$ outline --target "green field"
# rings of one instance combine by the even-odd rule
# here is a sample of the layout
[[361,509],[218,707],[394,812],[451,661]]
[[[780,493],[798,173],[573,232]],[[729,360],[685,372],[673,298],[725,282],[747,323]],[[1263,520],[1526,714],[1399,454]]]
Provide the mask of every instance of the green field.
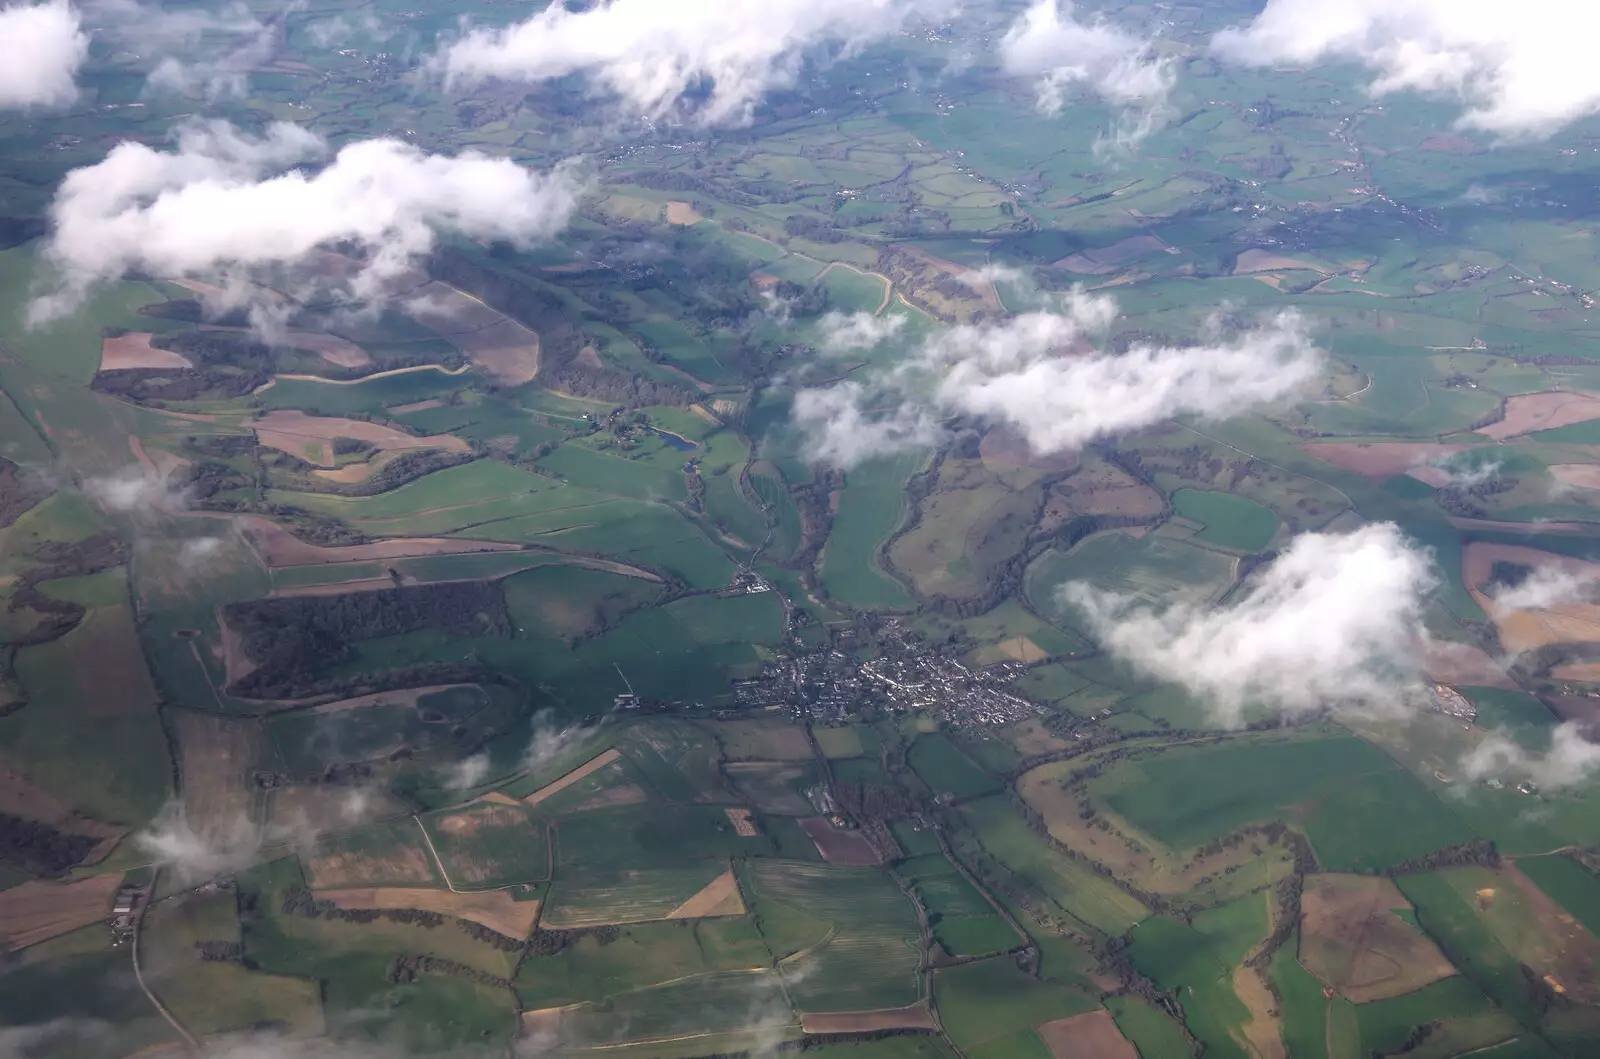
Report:
[[1554,854],[1546,856],[1518,858],[1515,868],[1535,883],[1538,888],[1560,905],[1591,933],[1600,936],[1600,878],[1566,855]]
[[[1306,832],[1324,870],[1339,872],[1378,872],[1402,861],[1475,838],[1474,832],[1453,812],[1449,804],[1434,795],[1418,778],[1402,769],[1369,776],[1320,800],[1306,823]],[[1405,805],[1403,819],[1396,821],[1394,806]]]
[[[1029,830],[1006,799],[995,796],[961,805],[961,816],[970,828],[972,848],[996,859],[1008,875],[1023,882],[1065,915],[1089,928],[1117,936],[1146,916],[1144,905],[1099,875],[1044,843]],[[965,839],[959,849],[965,854],[967,847]]]
[[840,492],[836,513],[820,567],[821,580],[832,597],[853,606],[894,609],[912,604],[904,589],[879,567],[876,552],[903,519],[906,505],[905,480],[925,463],[925,454],[911,454],[892,458],[882,458],[865,463],[850,472],[844,489]]
[[752,861],[741,872],[754,913],[759,917],[762,933],[785,980],[787,992],[798,1009],[804,1012],[850,1011],[909,1005],[921,997],[919,927],[913,905],[881,871],[779,861]]
[[950,1040],[964,1050],[979,1047],[989,1041],[1019,1033],[1030,1033],[1042,1023],[1094,1010],[1097,1005],[1096,997],[1079,987],[1062,982],[1042,981],[1023,973],[1010,960],[998,959],[938,970],[934,977],[934,996]]
[[1394,764],[1381,752],[1359,739],[1342,735],[1325,735],[1318,738],[1227,744],[1200,749],[1181,748],[1114,769],[1092,789],[1103,792],[1111,807],[1141,829],[1175,849],[1187,849],[1252,822],[1272,817],[1290,805],[1335,791],[1356,778],[1393,770]]
[[1245,552],[1258,552],[1270,543],[1280,524],[1276,515],[1270,510],[1242,497],[1227,493],[1183,489],[1173,494],[1172,503],[1176,514],[1202,524],[1205,528],[1195,536],[1195,540]]
[[936,733],[919,736],[912,745],[909,755],[909,762],[918,775],[937,793],[948,792],[958,798],[977,797],[997,790],[1000,782],[986,772],[942,735]]

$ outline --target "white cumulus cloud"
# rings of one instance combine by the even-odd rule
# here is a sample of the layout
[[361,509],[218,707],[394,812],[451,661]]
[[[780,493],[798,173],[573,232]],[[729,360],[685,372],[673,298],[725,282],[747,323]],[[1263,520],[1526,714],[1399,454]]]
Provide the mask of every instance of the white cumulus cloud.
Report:
[[1408,540],[1393,523],[1377,523],[1346,534],[1310,533],[1301,534],[1231,602],[1215,607],[1180,600],[1159,606],[1074,581],[1061,588],[1064,599],[1082,610],[1105,649],[1143,674],[1179,685],[1208,704],[1219,722],[1236,727],[1253,708],[1294,716],[1326,707],[1381,711],[1408,703],[1420,687],[1419,646],[1424,638],[1421,610],[1437,582],[1428,553]]
[[[59,287],[30,305],[30,316],[36,323],[70,310],[93,284],[139,271],[166,277],[203,276],[299,263],[324,243],[342,240],[356,243],[366,252],[366,265],[351,279],[351,293],[364,300],[379,296],[385,279],[395,277],[431,248],[439,231],[533,243],[561,229],[575,207],[581,185],[566,167],[544,174],[469,150],[457,156],[432,155],[394,139],[352,142],[331,155],[325,141],[298,126],[279,122],[255,139],[223,121],[184,125],[171,151],[132,142],[119,143],[102,162],[68,173],[50,209],[53,228],[44,255],[59,277]],[[312,161],[316,168],[294,168]]]
[[1553,566],[1545,566],[1536,569],[1514,586],[1504,586],[1494,593],[1492,598],[1496,610],[1502,612],[1547,609],[1565,604],[1581,602],[1595,602],[1600,583],[1592,574],[1586,575]]
[[[827,389],[803,389],[796,394],[794,420],[808,438],[811,456],[821,461],[849,467],[853,457],[928,444],[931,424],[949,416],[966,415],[1012,428],[1037,453],[1054,453],[1078,448],[1097,439],[1147,427],[1181,414],[1220,420],[1303,392],[1321,370],[1323,355],[1312,342],[1305,319],[1288,310],[1242,330],[1227,330],[1219,318],[1209,322],[1200,344],[1185,347],[1136,344],[1123,353],[1095,350],[1091,340],[1109,328],[1118,313],[1115,299],[1074,292],[1054,308],[949,329],[922,342],[889,371],[870,383],[842,383]],[[868,321],[836,322],[828,331],[835,347],[859,348],[892,339],[893,333],[879,334]],[[872,413],[871,409],[892,408],[888,420]]]
[[1567,0],[1528,0],[1522,3],[1482,0],[1270,0],[1250,24],[1220,32],[1213,40],[1214,50],[1227,59],[1252,65],[1350,60],[1366,65],[1376,75],[1370,87],[1375,95],[1407,89],[1459,97],[1465,104],[1462,125],[1509,136],[1546,136],[1578,118],[1600,111],[1600,66],[1593,61],[1593,42],[1600,34],[1600,6]]
[[1154,130],[1161,121],[1175,78],[1170,62],[1155,53],[1152,42],[1099,19],[1081,21],[1076,17],[1072,0],[1038,0],[1014,22],[1000,42],[1001,67],[1006,73],[1035,80],[1037,109],[1050,116],[1064,108],[1068,88],[1084,85],[1109,103],[1129,108],[1112,136],[1120,146],[1131,147]]
[[20,108],[69,104],[77,97],[76,74],[87,57],[89,38],[82,29],[78,12],[65,0],[54,0],[42,4],[20,3],[0,8],[0,108]]
[[1532,751],[1498,732],[1491,732],[1462,762],[1462,771],[1469,780],[1496,779],[1528,780],[1549,791],[1574,786],[1591,778],[1600,768],[1600,746],[1586,739],[1575,722],[1565,722],[1552,729],[1549,747],[1543,752]]
[[[937,16],[952,6],[950,0],[602,0],[578,12],[555,2],[535,16],[503,29],[472,29],[433,60],[449,83],[474,83],[489,79],[540,81],[579,74],[634,115],[654,119],[688,115],[707,125],[744,123],[767,92],[793,86],[809,53],[827,46],[849,52],[896,34],[918,16]],[[686,92],[703,97],[695,104],[685,104]]]

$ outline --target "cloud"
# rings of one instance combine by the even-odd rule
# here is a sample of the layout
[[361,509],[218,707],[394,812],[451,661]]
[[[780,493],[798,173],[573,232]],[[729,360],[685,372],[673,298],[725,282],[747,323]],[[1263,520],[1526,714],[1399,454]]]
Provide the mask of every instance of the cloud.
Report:
[[448,790],[464,790],[479,786],[488,778],[491,765],[490,755],[486,752],[476,754],[456,762],[447,769],[443,783],[444,788]]
[[1549,747],[1542,753],[1531,751],[1499,732],[1491,732],[1462,762],[1461,768],[1467,779],[1475,781],[1493,778],[1532,781],[1542,789],[1555,790],[1573,786],[1588,780],[1600,769],[1600,745],[1585,739],[1577,722],[1565,722],[1552,729]]
[[185,539],[178,548],[178,562],[185,567],[206,562],[219,551],[223,543],[223,539],[214,535]]
[[282,37],[282,15],[304,6],[299,0],[288,5],[277,17],[261,21],[242,3],[176,9],[130,0],[85,0],[85,18],[100,35],[153,64],[146,88],[204,95],[210,99],[247,94],[249,72],[273,60]]
[[[58,275],[58,287],[30,304],[30,321],[41,322],[70,311],[93,285],[139,271],[165,277],[210,276],[302,262],[322,244],[348,240],[366,252],[365,264],[350,280],[350,294],[364,301],[382,296],[384,286],[432,248],[438,231],[531,244],[560,230],[576,206],[580,185],[569,166],[542,174],[470,150],[456,156],[432,155],[394,139],[355,141],[328,158],[328,145],[315,134],[289,123],[274,123],[257,139],[220,120],[183,125],[172,150],[164,152],[136,142],[119,143],[100,163],[71,171],[60,185],[50,211],[54,228],[43,253]],[[315,160],[322,162],[315,170],[290,167]]]
[[113,474],[88,478],[82,482],[83,493],[105,510],[122,514],[135,514],[155,512],[180,512],[188,507],[188,497],[184,490],[173,486],[165,477],[136,465]]
[[1326,707],[1378,711],[1404,705],[1420,687],[1419,646],[1424,637],[1421,610],[1436,581],[1429,554],[1408,540],[1393,523],[1377,523],[1346,534],[1306,533],[1298,536],[1229,603],[1216,607],[1181,600],[1160,606],[1074,581],[1061,588],[1063,599],[1082,611],[1105,649],[1145,675],[1177,684],[1207,702],[1218,722],[1237,727],[1251,708],[1292,716]]
[[[825,390],[801,390],[796,395],[794,420],[809,437],[812,458],[848,467],[854,453],[891,451],[927,444],[929,423],[960,414],[1009,426],[1041,454],[1077,449],[1094,440],[1146,427],[1180,414],[1219,420],[1303,392],[1321,370],[1323,355],[1310,340],[1306,321],[1294,311],[1281,312],[1243,330],[1227,328],[1219,315],[1208,322],[1200,344],[1186,347],[1137,344],[1121,354],[1095,350],[1089,340],[1108,329],[1118,313],[1114,298],[1073,292],[1055,308],[1019,314],[1000,321],[954,327],[923,341],[894,367],[869,384],[851,381]],[[887,420],[868,413],[877,406],[893,409]],[[834,331],[871,339],[870,329]],[[865,443],[852,445],[849,432],[859,432]]]
[[939,16],[952,6],[950,0],[671,0],[603,0],[576,12],[557,2],[531,18],[503,29],[472,29],[432,61],[451,85],[489,80],[542,81],[582,73],[593,87],[636,116],[653,120],[684,117],[706,125],[746,124],[766,92],[795,85],[807,54],[825,46],[848,53],[898,33],[918,16]]
[[802,389],[795,394],[791,415],[794,423],[807,439],[806,449],[810,458],[824,464],[848,468],[874,457],[935,445],[942,435],[942,429],[929,410],[910,402],[900,402],[884,412],[870,409],[868,392],[862,384],[846,381],[827,388]]
[[75,77],[87,56],[89,39],[81,26],[78,12],[65,0],[54,0],[43,4],[20,3],[0,8],[0,40],[3,44],[4,58],[0,63],[0,108],[22,108],[66,105],[74,101],[78,93]]
[[1493,594],[1494,608],[1500,612],[1547,609],[1565,604],[1582,602],[1595,603],[1600,582],[1594,575],[1581,575],[1557,567],[1545,566],[1536,569],[1515,585],[1503,587]]
[[1175,79],[1170,61],[1155,54],[1152,42],[1097,19],[1084,23],[1075,17],[1072,0],[1038,0],[1013,23],[1000,42],[1001,68],[1010,75],[1035,79],[1036,108],[1045,115],[1055,115],[1065,107],[1067,89],[1081,84],[1109,103],[1128,108],[1107,142],[1123,147],[1133,147],[1161,124]]
[[532,734],[523,758],[522,767],[528,771],[535,771],[549,764],[568,750],[586,740],[598,730],[595,726],[576,725],[563,727],[555,725],[551,719],[551,711],[545,709],[534,715]]
[[1456,96],[1467,105],[1459,124],[1512,137],[1546,137],[1571,122],[1600,110],[1600,67],[1593,62],[1593,40],[1600,35],[1600,6],[1563,0],[1528,0],[1524,3],[1503,3],[1498,0],[1273,0],[1247,25],[1222,31],[1213,38],[1212,47],[1223,58],[1254,66],[1348,60],[1362,63],[1376,75],[1369,89],[1375,96],[1403,89]]
[[181,886],[244,870],[257,862],[263,845],[262,830],[242,813],[207,830],[204,836],[191,824],[181,802],[169,802],[148,829],[135,835],[135,844],[161,866],[171,871]]
[[855,352],[875,348],[894,338],[903,330],[907,318],[900,315],[876,316],[867,312],[843,313],[835,311],[826,314],[817,321],[820,333],[819,346],[824,352],[835,353]]

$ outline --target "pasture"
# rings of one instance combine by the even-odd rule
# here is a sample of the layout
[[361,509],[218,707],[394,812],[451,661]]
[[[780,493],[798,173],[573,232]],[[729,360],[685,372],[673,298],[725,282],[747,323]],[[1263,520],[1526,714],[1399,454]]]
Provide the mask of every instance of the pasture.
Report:
[[306,858],[307,877],[312,887],[338,889],[354,887],[405,886],[429,886],[440,882],[418,824],[409,819],[364,825],[349,831],[321,837],[315,850]]
[[1175,849],[1192,848],[1246,824],[1273,817],[1292,804],[1332,792],[1354,779],[1394,769],[1391,759],[1360,739],[1344,735],[1325,734],[1310,738],[1237,741],[1205,748],[1179,748],[1116,767],[1090,786],[1092,791],[1137,827]]
[[935,793],[948,793],[957,798],[971,798],[994,792],[999,786],[999,782],[959,749],[941,733],[919,735],[912,745],[907,758],[911,767]]
[[714,860],[635,868],[591,867],[581,862],[559,865],[541,916],[541,925],[554,930],[664,920],[712,884],[727,870],[727,862]]
[[1518,858],[1515,869],[1530,880],[1546,895],[1571,915],[1592,935],[1600,938],[1600,880],[1588,869],[1563,853],[1543,856]]
[[1299,961],[1306,969],[1356,1004],[1402,995],[1454,974],[1455,969],[1433,942],[1407,919],[1415,919],[1411,906],[1390,880],[1381,877],[1319,874],[1306,878],[1301,907]]
[[1025,596],[1037,612],[1070,631],[1085,631],[1083,616],[1059,597],[1060,588],[1068,582],[1083,581],[1103,591],[1118,593],[1157,607],[1179,598],[1215,600],[1234,582],[1236,559],[1183,540],[1153,535],[1135,538],[1124,532],[1108,532],[1088,537],[1069,552],[1045,551],[1028,569],[1024,581]]
[[431,813],[418,818],[449,881],[456,888],[479,889],[541,881],[550,878],[550,852],[547,846],[546,825],[523,805],[481,800],[458,809]]
[[796,1009],[809,1013],[856,1011],[905,1006],[919,1000],[922,992],[919,974],[921,932],[913,906],[886,874],[878,870],[769,860],[748,861],[741,872],[746,893]]
[[1244,498],[1229,493],[1183,489],[1173,494],[1172,503],[1176,514],[1202,524],[1204,528],[1193,539],[1198,542],[1213,544],[1228,549],[1254,553],[1266,548],[1279,528],[1279,520],[1271,510]]
[[966,1051],[1014,1034],[1034,1034],[1036,1029],[1054,1021],[1091,1013],[1097,1006],[1097,998],[1075,983],[1041,981],[1023,973],[1010,960],[998,959],[938,970],[934,976],[933,991],[946,1032],[954,1044]]
[[912,601],[903,588],[881,568],[877,560],[878,549],[902,522],[906,507],[905,481],[926,463],[926,453],[913,453],[871,460],[850,471],[844,488],[838,493],[832,528],[818,568],[822,583],[830,595],[852,606],[893,609],[909,606]]
[[994,858],[1010,877],[1035,892],[1044,906],[1086,926],[1113,935],[1120,934],[1149,914],[1141,903],[1098,874],[1042,842],[1029,829],[1004,797],[993,796],[963,804],[959,811],[969,830],[959,837],[964,863],[973,863],[966,850],[985,853]]

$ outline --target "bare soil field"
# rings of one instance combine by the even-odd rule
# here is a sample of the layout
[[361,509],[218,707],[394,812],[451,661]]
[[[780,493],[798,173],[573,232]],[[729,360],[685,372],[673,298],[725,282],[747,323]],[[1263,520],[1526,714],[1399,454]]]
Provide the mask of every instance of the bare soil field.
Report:
[[1306,969],[1353,1002],[1360,1003],[1402,995],[1458,972],[1432,941],[1395,913],[1412,907],[1391,880],[1384,877],[1329,874],[1307,876],[1302,905],[1299,960]]
[[1006,659],[1024,662],[1039,662],[1049,657],[1048,653],[1026,636],[1017,636],[992,645],[984,650],[998,656],[997,660]]
[[455,345],[480,369],[504,385],[520,385],[537,377],[539,367],[539,341],[536,333],[468,294],[441,282],[435,281],[422,286],[406,309],[411,316]]
[[400,452],[393,450],[384,450],[373,455],[370,459],[349,463],[337,468],[318,468],[312,472],[313,476],[329,481],[346,484],[365,481],[399,456]]
[[334,713],[378,705],[394,705],[416,707],[420,699],[427,695],[456,688],[478,686],[470,684],[445,684],[381,692],[325,703],[312,708],[312,712],[320,714]]
[[519,544],[451,538],[392,538],[361,545],[331,546],[316,545],[302,540],[280,525],[262,516],[233,516],[232,522],[265,565],[274,567],[372,561],[445,554],[519,550]]
[[415,909],[435,912],[482,925],[505,936],[519,940],[527,936],[537,918],[540,902],[515,900],[507,889],[480,893],[457,893],[444,889],[420,888],[348,888],[316,891],[316,898],[331,901],[341,909]]
[[1600,942],[1512,864],[1501,870],[1501,877],[1528,907],[1538,928],[1520,939],[1523,945],[1510,945],[1513,954],[1536,969],[1553,988],[1578,1003],[1593,1004],[1600,996],[1600,984],[1593,972],[1600,953]]
[[300,832],[309,831],[320,832],[349,827],[358,823],[409,815],[409,808],[384,789],[375,787],[343,787],[320,784],[285,785],[272,792],[268,804],[267,818],[272,825]]
[[71,882],[52,882],[30,881],[0,892],[0,945],[9,950],[19,949],[92,924],[109,916],[113,897],[121,885],[120,874],[107,874]]
[[1108,246],[1074,254],[1054,262],[1054,267],[1082,274],[1097,275],[1108,274],[1125,261],[1144,254],[1168,250],[1169,246],[1156,236],[1145,234],[1125,238]]
[[1527,547],[1475,541],[1467,544],[1462,553],[1462,580],[1477,603],[1495,621],[1503,646],[1512,651],[1523,651],[1554,643],[1581,643],[1600,642],[1600,605],[1580,602],[1563,603],[1540,610],[1507,611],[1498,609],[1480,587],[1489,577],[1494,563],[1498,561],[1530,566],[1540,569],[1554,569],[1588,580],[1600,579],[1600,564],[1586,562]]
[[126,831],[79,814],[68,805],[30,782],[0,757],[0,812],[25,820],[36,821],[68,834],[83,835],[98,840],[98,845],[86,855],[83,863],[95,863],[107,856]]
[[388,407],[387,411],[396,414],[406,414],[444,407],[445,401],[435,398],[422,400]]
[[755,837],[760,834],[753,820],[751,810],[743,808],[729,807],[723,811],[734,828],[736,834],[741,837]]
[[1600,682],[1600,662],[1573,662],[1556,666],[1551,671],[1551,677],[1555,680],[1587,683]]
[[1547,468],[1555,479],[1563,485],[1581,489],[1600,490],[1600,464],[1557,464]]
[[1101,463],[1083,469],[1056,488],[1049,498],[1041,521],[1045,523],[1058,522],[1078,515],[1101,514],[1107,515],[1152,516],[1163,511],[1163,500],[1157,492],[1110,464]]
[[224,677],[226,686],[232,686],[259,668],[245,653],[241,637],[227,625],[220,606],[214,611],[220,634],[220,649],[225,672]]
[[1596,528],[1593,524],[1577,522],[1543,522],[1533,523],[1457,517],[1450,517],[1447,521],[1456,528],[1527,534],[1542,533],[1590,533]]
[[1040,718],[1033,717],[1004,729],[1004,736],[1021,756],[1025,758],[1065,748],[1073,744],[1049,732]]
[[1054,473],[1071,470],[1079,465],[1080,455],[1077,451],[1049,454],[1035,454],[1024,438],[1005,427],[993,427],[986,432],[979,444],[980,457],[986,466],[996,471],[1020,468],[1028,468]]
[[1426,464],[1467,450],[1471,446],[1413,442],[1377,442],[1373,443],[1315,443],[1298,446],[1305,452],[1324,461],[1374,480],[1381,480],[1408,473]]
[[668,914],[666,919],[686,919],[741,915],[747,911],[735,876],[731,868]]
[[1052,1059],[1138,1059],[1138,1052],[1117,1027],[1109,1011],[1102,1009],[1044,1023],[1035,1028],[1049,1050]]
[[429,856],[420,845],[420,836],[417,845],[403,844],[388,847],[382,855],[370,852],[326,853],[312,856],[306,864],[311,887],[319,890],[351,887],[378,878],[391,882],[402,882],[426,885],[436,882]]
[[1278,1004],[1262,972],[1254,968],[1239,966],[1233,970],[1232,985],[1235,993],[1245,1005],[1252,1017],[1238,1029],[1248,1042],[1257,1059],[1287,1059],[1287,1050],[1283,1042],[1281,1019],[1278,1014]]
[[1281,254],[1270,250],[1256,248],[1241,252],[1237,257],[1233,275],[1243,275],[1258,272],[1306,270],[1327,274],[1327,270],[1320,264],[1304,259]]
[[414,436],[394,428],[362,420],[312,416],[296,410],[276,410],[259,417],[251,424],[263,446],[274,448],[323,467],[334,467],[333,439],[337,437],[347,437],[365,442],[380,450],[397,451],[419,449],[442,449],[454,452],[470,452],[470,446],[463,439],[450,435]]
[[[898,1029],[917,1029],[936,1030],[937,1028],[925,1001],[905,1007],[854,1012],[823,1014],[801,1014],[801,1026],[804,1033],[860,1033]],[[1134,1054],[1130,1059],[1138,1059]]]
[[261,758],[264,740],[258,720],[227,717],[178,709],[170,714],[179,749],[179,764],[186,819],[198,836],[214,844],[237,833],[241,822],[252,818],[256,799],[251,776]]
[[1545,392],[1514,396],[1507,399],[1503,417],[1497,422],[1477,429],[1477,433],[1499,440],[1503,440],[1531,432],[1550,429],[1600,418],[1600,395],[1578,392]]
[[666,213],[668,223],[677,226],[691,226],[698,223],[704,219],[694,208],[690,203],[681,201],[672,201],[667,204]]
[[1450,685],[1488,686],[1510,689],[1516,687],[1502,665],[1481,648],[1466,644],[1441,641],[1429,641],[1423,657],[1424,671],[1430,681]]
[[723,722],[711,725],[721,740],[730,760],[752,759],[791,761],[807,761],[814,757],[810,740],[801,728],[781,721],[754,720]]
[[107,371],[152,368],[193,368],[192,362],[181,353],[155,348],[150,344],[154,333],[142,332],[130,332],[117,337],[103,339],[99,371]]
[[461,349],[483,372],[502,385],[515,386],[529,382],[538,376],[540,361],[540,348],[538,334],[512,319],[504,318],[499,322],[483,329],[451,336],[450,341]]
[[799,820],[801,826],[826,862],[848,866],[875,866],[881,862],[877,852],[858,831],[836,829],[825,817],[811,817]]
[[611,748],[560,777],[523,799],[524,804],[533,807],[621,757],[619,750]]

